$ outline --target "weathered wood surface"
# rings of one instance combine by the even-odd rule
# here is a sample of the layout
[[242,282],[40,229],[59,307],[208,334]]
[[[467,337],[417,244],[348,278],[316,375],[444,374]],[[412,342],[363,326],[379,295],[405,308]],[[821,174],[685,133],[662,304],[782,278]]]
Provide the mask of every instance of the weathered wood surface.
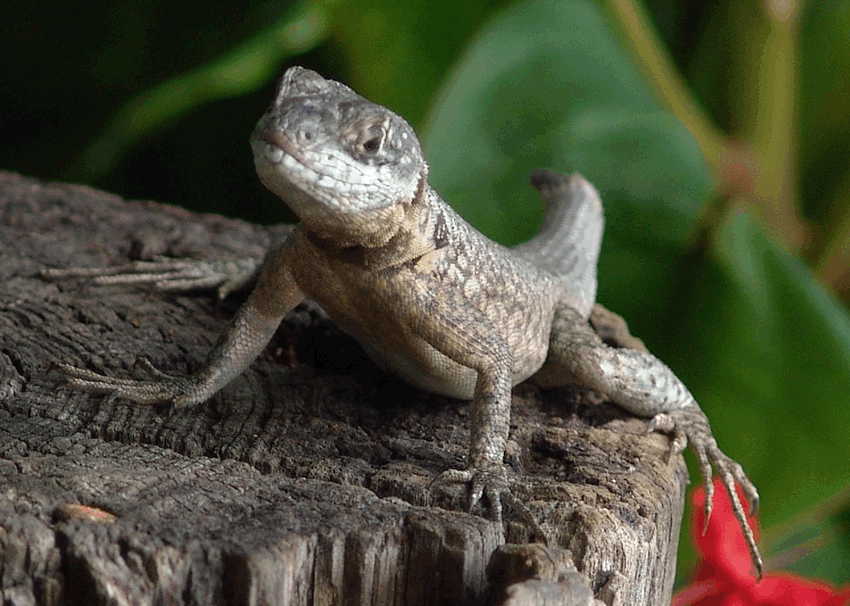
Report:
[[[524,384],[514,390],[510,457],[513,493],[529,507],[553,540],[548,547],[521,544],[540,540],[518,513],[508,510],[504,526],[464,512],[465,492],[461,486],[429,486],[434,475],[447,468],[463,466],[468,442],[468,404],[422,393],[381,373],[313,304],[304,304],[289,316],[264,354],[245,374],[203,406],[172,413],[69,390],[50,366],[57,360],[129,377],[137,355],[146,355],[161,370],[185,373],[197,368],[239,301],[216,302],[212,296],[168,296],[144,287],[98,287],[84,281],[48,282],[38,276],[42,267],[107,266],[159,254],[202,257],[256,254],[287,229],[256,226],[149,202],[131,202],[82,186],[43,183],[0,171],[0,583],[4,604],[512,604],[590,604],[594,598],[608,604],[669,604],[687,473],[680,457],[667,465],[668,441],[592,393],[567,390],[542,391]],[[99,519],[67,505],[87,505],[115,516]]]

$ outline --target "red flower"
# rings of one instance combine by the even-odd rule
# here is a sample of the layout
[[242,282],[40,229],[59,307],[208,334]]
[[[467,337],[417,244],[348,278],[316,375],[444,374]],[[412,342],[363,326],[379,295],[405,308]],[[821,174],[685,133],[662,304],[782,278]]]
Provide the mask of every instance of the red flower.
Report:
[[[701,486],[692,495],[692,517],[691,532],[700,557],[693,583],[674,596],[672,606],[793,606],[845,606],[850,603],[850,585],[838,590],[827,583],[810,580],[789,573],[767,572],[761,583],[757,582],[747,547],[730,505],[728,497],[719,479],[715,479],[715,495],[712,515],[705,534],[700,531],[704,528],[704,515],[705,491]],[[754,517],[750,522],[751,527],[758,538],[757,522]]]

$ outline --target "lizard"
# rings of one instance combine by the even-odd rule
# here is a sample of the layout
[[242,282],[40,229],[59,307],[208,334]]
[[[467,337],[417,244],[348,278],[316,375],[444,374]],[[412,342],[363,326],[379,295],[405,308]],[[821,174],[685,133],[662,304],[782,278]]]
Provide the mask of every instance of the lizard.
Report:
[[428,184],[428,166],[416,132],[401,116],[364,98],[349,87],[301,67],[291,67],[279,80],[274,100],[250,136],[259,180],[295,212],[300,222],[288,236],[271,246],[262,262],[145,262],[121,269],[47,270],[47,277],[98,276],[101,282],[157,282],[165,290],[219,285],[219,296],[253,281],[255,287],[212,348],[202,368],[187,377],[167,374],[145,363],[153,379],[114,378],[65,363],[57,365],[73,387],[95,393],[113,394],[141,404],[169,404],[176,408],[200,405],[241,373],[264,349],[284,316],[306,297],[314,299],[342,329],[351,334],[378,366],[427,391],[470,401],[470,444],[466,468],[445,470],[436,481],[468,483],[470,508],[485,496],[497,521],[501,519],[501,501],[510,495],[504,456],[509,433],[512,387],[527,379],[543,388],[575,384],[601,393],[630,413],[649,420],[648,429],[671,435],[669,459],[692,446],[707,490],[706,519],[711,515],[713,464],[730,496],[759,577],[764,565],[734,483],[738,481],[753,513],[758,508],[758,492],[739,464],[720,451],[698,402],[673,372],[625,331],[627,347],[608,346],[591,326],[592,316],[622,320],[596,303],[597,267],[604,221],[600,195],[580,174],[566,176],[543,170],[532,173],[531,182],[547,204],[542,226],[534,238],[510,250],[490,240],[465,221]]

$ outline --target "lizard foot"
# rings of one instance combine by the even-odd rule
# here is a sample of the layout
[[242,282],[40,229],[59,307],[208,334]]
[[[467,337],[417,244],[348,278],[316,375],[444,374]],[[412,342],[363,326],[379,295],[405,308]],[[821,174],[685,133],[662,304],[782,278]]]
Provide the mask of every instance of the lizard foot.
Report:
[[145,358],[139,358],[136,364],[154,378],[150,380],[122,379],[105,376],[90,370],[60,363],[55,366],[67,379],[70,386],[93,394],[108,394],[128,399],[141,404],[171,404],[175,409],[198,403],[206,399],[196,379],[192,376],[176,376],[165,373],[157,369]]
[[505,465],[500,462],[485,462],[487,463],[471,464],[465,470],[453,469],[447,470],[435,477],[431,484],[446,483],[462,483],[470,485],[469,502],[469,510],[470,512],[481,499],[485,495],[492,510],[494,519],[498,522],[502,522],[502,496],[510,492],[507,477],[507,471]]
[[154,261],[137,261],[118,266],[103,268],[87,268],[45,269],[41,271],[41,276],[47,279],[56,280],[71,278],[92,278],[96,285],[126,285],[149,284],[163,292],[185,292],[215,288],[221,300],[233,292],[246,289],[253,280],[260,261],[250,257],[230,258],[215,260],[175,259],[164,257],[156,257]]
[[485,495],[492,509],[494,521],[502,523],[503,504],[507,506],[521,518],[532,532],[545,544],[554,544],[553,538],[540,524],[530,509],[511,492],[507,477],[507,467],[502,463],[489,462],[478,465],[470,465],[466,470],[449,469],[432,479],[431,486],[440,483],[462,483],[470,485],[470,491],[469,512]]
[[712,479],[712,465],[715,467],[729,496],[734,514],[741,528],[760,580],[763,574],[763,562],[752,531],[747,521],[748,516],[735,488],[735,481],[739,484],[750,505],[749,515],[755,515],[759,505],[759,494],[739,464],[720,450],[712,434],[708,420],[704,413],[696,406],[687,406],[671,412],[658,414],[649,422],[648,431],[657,431],[670,434],[672,438],[668,457],[668,461],[681,452],[690,444],[696,456],[706,489],[705,515],[706,525],[711,515],[714,490]]

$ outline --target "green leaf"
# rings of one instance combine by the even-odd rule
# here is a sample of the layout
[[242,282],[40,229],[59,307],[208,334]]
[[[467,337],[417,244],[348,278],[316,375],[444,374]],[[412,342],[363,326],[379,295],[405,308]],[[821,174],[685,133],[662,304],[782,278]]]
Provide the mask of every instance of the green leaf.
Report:
[[335,16],[334,44],[343,51],[349,74],[348,83],[364,97],[387,106],[415,125],[419,124],[441,79],[468,38],[485,18],[492,7],[506,0],[479,0],[408,0],[404,2],[387,2],[383,0],[350,0],[342,4]]
[[847,464],[849,452],[850,407],[845,405],[850,389],[850,326],[846,310],[824,292],[798,260],[775,245],[746,215],[740,214],[722,232],[713,257],[694,269],[698,273],[683,305],[684,312],[669,360],[696,393],[704,393],[719,417],[737,421],[717,427],[717,437],[721,444],[742,439],[752,450],[749,468],[758,477],[765,503],[764,520],[770,522],[835,493],[847,486],[850,468]]
[[686,381],[712,421],[721,449],[744,465],[763,495],[762,523],[770,524],[825,498],[850,482],[850,406],[850,320],[846,311],[820,288],[800,261],[778,249],[746,215],[741,214],[722,229],[708,250],[695,253],[690,247],[702,206],[709,203],[713,186],[699,150],[689,133],[676,120],[660,111],[598,4],[583,0],[528,0],[503,11],[481,31],[448,77],[427,121],[423,139],[435,188],[481,231],[510,245],[530,236],[540,215],[539,204],[527,181],[530,170],[543,167],[584,174],[601,190],[608,222],[599,269],[600,301],[627,318],[638,335]]
[[323,3],[303,1],[295,4],[273,24],[219,57],[159,84],[129,100],[111,120],[102,133],[87,146],[72,169],[79,176],[89,179],[97,178],[111,170],[124,154],[146,137],[201,106],[216,100],[240,96],[260,88],[277,76],[280,64],[287,58],[310,49],[322,41],[326,34],[328,10],[333,4],[332,0]]

